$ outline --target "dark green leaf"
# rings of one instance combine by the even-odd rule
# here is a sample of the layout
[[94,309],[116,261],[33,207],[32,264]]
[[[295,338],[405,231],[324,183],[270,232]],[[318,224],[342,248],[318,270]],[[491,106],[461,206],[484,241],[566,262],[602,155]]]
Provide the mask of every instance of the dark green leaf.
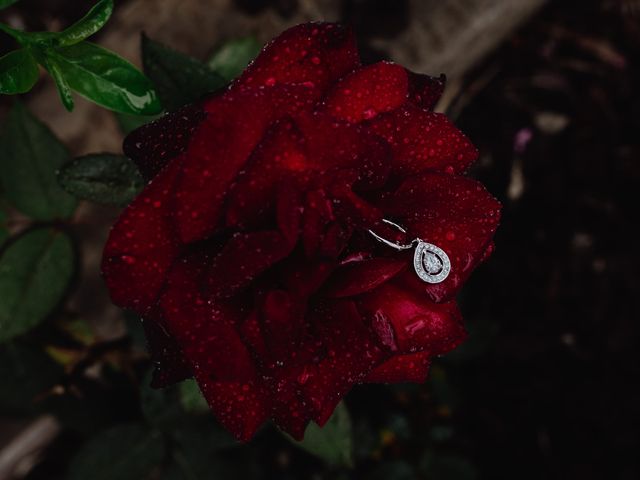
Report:
[[161,107],[150,80],[146,77],[130,63],[112,52],[89,42],[84,41],[73,45],[57,49],[46,50],[46,55],[54,60],[59,67],[65,79],[71,88],[90,100],[109,109],[124,113],[147,115],[160,113]]
[[48,32],[36,33],[32,33],[26,32],[12,28],[7,25],[0,23],[0,30],[11,36],[18,42],[23,45],[28,45],[40,38],[42,38],[52,35]]
[[0,9],[2,9],[6,8],[11,5],[17,2],[19,0],[0,0]]
[[178,387],[179,391],[180,402],[185,411],[197,414],[207,412],[210,410],[207,402],[200,390],[196,381],[191,379],[181,382]]
[[69,156],[64,146],[47,127],[31,115],[20,103],[16,102],[4,126],[0,139],[0,182],[6,199],[24,213],[37,220],[49,220],[69,217],[75,210],[76,200],[61,189],[56,179],[56,170],[69,160]]
[[262,47],[254,37],[247,37],[247,38],[230,41],[226,43],[214,53],[208,62],[208,66],[225,80],[230,81],[237,77],[257,55]]
[[353,439],[351,419],[348,410],[342,401],[336,408],[332,416],[322,428],[313,423],[309,424],[305,432],[304,440],[297,442],[292,440],[295,445],[320,458],[330,465],[337,466],[353,466]]
[[54,80],[60,98],[67,111],[71,112],[74,107],[74,102],[70,88],[62,73],[62,69],[54,58],[46,58],[44,63],[47,69],[47,70]]
[[0,93],[5,94],[16,94],[28,92],[37,81],[39,72],[37,63],[35,59],[27,49],[23,48],[9,53],[0,58]]
[[144,70],[155,85],[162,104],[166,110],[173,110],[197,100],[206,94],[225,86],[225,80],[199,61],[193,58],[171,49],[142,35],[142,53]]
[[102,204],[123,206],[128,204],[144,186],[144,182],[136,166],[126,156],[104,153],[106,154],[93,154],[77,158],[62,168],[58,175],[58,180],[65,190],[78,198],[87,200]]
[[0,346],[0,376],[5,387],[0,389],[0,411],[5,414],[21,414],[28,413],[34,405],[52,386],[58,382],[63,373],[62,368],[43,352],[17,343],[12,342]]
[[7,217],[5,212],[1,210],[0,211],[0,249],[5,240],[9,237],[9,233],[7,225]]
[[113,8],[113,0],[100,0],[84,17],[74,24],[56,35],[56,41],[58,45],[65,46],[75,44],[94,34],[104,26],[112,14]]
[[143,414],[148,423],[157,427],[164,431],[170,431],[186,419],[184,412],[178,400],[175,387],[171,387],[164,389],[155,389],[150,386],[151,380],[151,371],[143,378],[140,389],[140,401]]
[[61,300],[71,279],[74,268],[74,257],[72,245],[66,234],[52,229],[40,228],[28,232],[9,244],[0,257],[0,330],[0,343],[26,332],[41,322]]
[[426,477],[441,480],[477,480],[478,474],[473,464],[467,459],[456,454],[439,452],[428,450],[424,455],[420,462],[420,468]]
[[158,431],[152,430],[140,425],[119,425],[99,434],[86,443],[72,460],[67,476],[68,480],[138,480],[146,478],[150,473],[152,469],[161,463],[164,453],[164,444],[162,435]]
[[[372,473],[371,480],[416,480],[417,478],[414,473],[413,470],[409,464],[403,461],[392,461],[383,463]],[[440,477],[428,477],[434,480],[441,480]]]

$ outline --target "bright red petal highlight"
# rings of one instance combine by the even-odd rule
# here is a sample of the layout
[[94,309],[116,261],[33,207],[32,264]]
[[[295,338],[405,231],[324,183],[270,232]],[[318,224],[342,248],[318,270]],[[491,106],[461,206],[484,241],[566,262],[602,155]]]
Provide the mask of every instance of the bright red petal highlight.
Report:
[[449,173],[463,173],[478,157],[477,149],[473,145],[443,114],[430,112],[411,105],[406,106],[393,112],[376,117],[370,124],[371,128],[391,145],[393,156],[393,174],[402,177],[407,177],[418,174],[427,170],[433,170]]
[[407,99],[408,91],[408,78],[406,70],[401,66],[386,62],[382,62],[364,67],[341,79],[331,90],[325,100],[327,111],[337,118],[353,123],[358,123],[364,120],[370,120],[382,113],[392,111],[404,104]]

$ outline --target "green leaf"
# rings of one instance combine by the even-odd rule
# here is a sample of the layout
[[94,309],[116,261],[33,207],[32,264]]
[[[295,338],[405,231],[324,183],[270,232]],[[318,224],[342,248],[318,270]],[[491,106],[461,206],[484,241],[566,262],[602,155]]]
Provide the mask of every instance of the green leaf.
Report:
[[208,62],[208,66],[214,71],[226,80],[230,81],[240,75],[247,66],[257,55],[260,51],[262,45],[253,37],[246,38],[230,41],[226,43],[214,53]]
[[9,53],[0,58],[0,93],[5,94],[16,94],[28,92],[33,86],[37,82],[39,73],[37,63],[35,59],[27,49],[23,48]]
[[76,200],[61,189],[56,179],[56,170],[69,160],[68,152],[64,146],[47,127],[31,115],[20,103],[16,102],[7,119],[0,137],[0,185],[4,191],[5,198],[22,212],[36,220],[50,220],[70,217],[76,208]]
[[151,81],[130,63],[112,52],[89,42],[84,41],[67,47],[46,50],[45,54],[54,60],[70,87],[88,99],[100,105],[115,111],[132,114],[151,115],[160,113],[161,106],[158,100]]
[[110,17],[113,11],[113,0],[100,0],[84,17],[74,24],[56,35],[56,41],[58,45],[65,46],[72,45],[77,43],[92,35],[101,29],[106,23]]
[[7,216],[5,212],[1,210],[0,211],[0,248],[1,248],[4,242],[9,236],[9,232],[7,226]]
[[180,402],[185,411],[197,414],[204,413],[209,411],[209,406],[200,389],[196,381],[191,379],[182,382],[178,385]]
[[8,7],[12,5],[18,1],[19,0],[0,0],[0,10]]
[[58,382],[64,370],[42,351],[22,345],[16,342],[11,342],[7,344],[0,345],[0,377],[7,388],[0,388],[0,411],[5,414],[22,414],[29,413],[33,408],[35,403],[54,385]]
[[153,468],[161,463],[165,449],[162,435],[158,431],[148,429],[142,425],[120,425],[102,432],[84,444],[76,456],[72,459],[67,477],[68,480],[138,480],[147,478]]
[[70,88],[62,73],[61,67],[58,64],[54,58],[45,58],[44,64],[47,70],[54,80],[60,98],[67,111],[71,112],[74,107],[74,102]]
[[142,54],[144,71],[151,79],[155,85],[162,104],[168,110],[174,110],[224,86],[226,82],[223,78],[211,70],[203,63],[193,58],[169,48],[142,35]]
[[[418,480],[411,466],[407,463],[403,461],[391,461],[380,464],[371,475],[371,480]],[[436,480],[443,480],[439,477],[435,476],[436,477],[428,477]]]
[[67,235],[57,230],[46,228],[41,228],[25,233],[7,246],[0,258],[0,314],[0,343],[27,332],[41,322],[63,298],[74,271],[74,254],[71,242]]
[[441,480],[476,480],[478,476],[477,470],[469,460],[456,454],[427,450],[421,459],[419,467],[426,477]]
[[68,192],[78,198],[87,200],[102,204],[124,206],[131,202],[144,186],[144,181],[135,165],[126,156],[105,153],[103,154],[93,154],[77,158],[63,167],[58,174],[58,179],[62,187]]
[[322,459],[328,464],[334,466],[347,466],[351,467],[353,464],[353,438],[352,425],[349,412],[342,401],[336,408],[332,416],[322,428],[313,423],[309,424],[305,432],[304,440],[297,442],[287,435],[295,445]]

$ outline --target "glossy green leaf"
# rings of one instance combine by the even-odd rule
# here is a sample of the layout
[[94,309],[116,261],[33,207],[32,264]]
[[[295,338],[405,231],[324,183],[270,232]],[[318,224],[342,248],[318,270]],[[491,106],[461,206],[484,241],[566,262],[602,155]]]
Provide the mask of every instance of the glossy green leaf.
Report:
[[86,442],[71,462],[67,476],[67,480],[138,480],[147,478],[153,468],[159,465],[162,461],[165,449],[163,438],[160,432],[148,428],[143,425],[119,425],[100,433],[90,440]]
[[330,465],[335,466],[353,466],[353,432],[350,414],[342,401],[336,408],[332,416],[322,428],[314,423],[310,423],[305,432],[304,438],[301,442],[292,441],[295,445],[320,458]]
[[0,341],[5,341],[25,333],[40,323],[60,302],[66,291],[74,270],[74,254],[71,242],[67,235],[55,229],[40,228],[25,233],[5,248],[0,259],[0,324]]
[[0,0],[0,9],[2,9],[6,8],[11,5],[12,5],[18,1],[19,0]]
[[62,46],[66,46],[78,43],[100,30],[106,23],[110,17],[113,11],[113,0],[100,0],[84,17],[74,24],[56,35],[56,43]]
[[214,71],[226,80],[230,81],[240,75],[247,66],[257,55],[260,51],[262,45],[253,37],[246,38],[230,41],[226,43],[214,53],[208,62],[208,66]]
[[71,112],[74,107],[74,102],[70,88],[62,73],[62,71],[56,60],[52,58],[46,58],[44,63],[49,73],[53,78],[60,98],[67,111]]
[[59,67],[63,76],[71,88],[93,102],[115,111],[132,114],[151,115],[160,113],[161,106],[158,100],[151,81],[130,63],[112,52],[89,42],[84,41],[67,47],[47,50],[46,55],[54,60]]
[[25,414],[30,412],[37,404],[38,399],[43,397],[49,389],[59,381],[63,373],[62,367],[57,364],[43,351],[15,342],[0,345],[0,377],[6,388],[0,388],[0,413],[8,415]]
[[224,86],[226,82],[223,78],[211,70],[203,63],[193,58],[169,48],[142,35],[142,53],[144,70],[155,85],[162,104],[166,110],[174,110]]
[[93,154],[77,158],[63,167],[58,174],[58,179],[62,187],[68,192],[78,198],[87,200],[102,204],[125,206],[137,195],[144,185],[144,181],[135,165],[132,161],[125,156],[105,153],[106,154]]
[[28,92],[33,86],[37,82],[39,73],[37,63],[35,59],[27,49],[23,48],[9,53],[0,58],[0,93],[5,94],[16,94]]
[[64,146],[47,127],[30,114],[22,104],[16,102],[0,134],[0,183],[7,201],[27,215],[36,220],[51,220],[69,217],[74,212],[77,202],[58,185],[55,171],[69,160],[68,152]]
[[[12,28],[7,25],[0,23],[0,30],[11,36],[22,45],[27,45],[34,42],[40,34],[36,33],[31,33]],[[42,32],[42,35],[51,35],[51,33],[47,32]]]

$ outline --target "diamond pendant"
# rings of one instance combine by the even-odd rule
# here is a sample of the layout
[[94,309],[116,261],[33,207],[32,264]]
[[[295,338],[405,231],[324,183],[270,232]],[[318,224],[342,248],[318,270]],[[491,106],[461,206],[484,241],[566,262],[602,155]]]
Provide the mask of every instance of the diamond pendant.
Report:
[[[425,282],[435,284],[443,282],[448,276],[451,270],[451,264],[449,258],[445,251],[433,244],[424,241],[418,238],[414,239],[411,243],[404,245],[391,241],[382,237],[371,230],[367,231],[377,240],[386,245],[399,251],[410,249],[415,245],[414,258],[413,262],[415,271],[419,278]],[[396,228],[403,233],[407,233],[405,229],[399,225],[384,218],[383,222]]]
[[417,239],[417,245],[414,252],[414,260],[413,262],[415,271],[419,278],[425,282],[433,284],[441,283],[447,278],[451,270],[451,265],[448,255],[440,248],[433,244]]

